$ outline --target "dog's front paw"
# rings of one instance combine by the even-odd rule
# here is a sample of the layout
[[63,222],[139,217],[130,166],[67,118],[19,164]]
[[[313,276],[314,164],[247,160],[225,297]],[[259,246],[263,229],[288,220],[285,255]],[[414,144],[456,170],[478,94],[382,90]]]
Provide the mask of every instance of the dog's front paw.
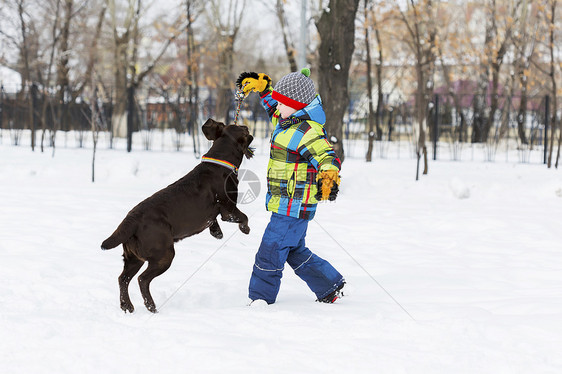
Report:
[[239,225],[239,229],[245,234],[249,234],[250,230],[249,226],[246,224],[240,223]]
[[211,235],[217,239],[221,239],[223,238],[223,234],[219,227],[219,229],[217,230],[210,230]]
[[122,310],[126,313],[129,312],[129,313],[133,313],[134,311],[134,306],[130,303],[122,302],[120,306]]
[[219,225],[218,224],[218,223],[215,219],[211,224],[209,228],[212,236],[218,239],[222,239],[223,238],[223,234]]
[[211,234],[214,238],[218,239],[222,239],[223,237],[223,233],[221,232],[211,232]]
[[155,314],[159,312],[158,311],[154,303],[145,303],[145,305],[148,311]]

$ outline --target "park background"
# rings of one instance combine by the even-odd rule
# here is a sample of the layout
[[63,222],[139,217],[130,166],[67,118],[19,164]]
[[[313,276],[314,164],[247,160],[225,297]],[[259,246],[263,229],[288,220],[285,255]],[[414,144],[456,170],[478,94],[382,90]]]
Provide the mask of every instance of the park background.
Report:
[[[561,372],[562,314],[560,240],[562,177],[558,169],[560,136],[560,1],[306,1],[301,34],[301,1],[196,1],[4,0],[0,2],[0,242],[0,371],[14,373],[184,372],[273,373],[557,373]],[[331,305],[317,303],[305,284],[286,268],[278,301],[267,308],[247,308],[247,288],[254,257],[269,217],[264,207],[270,130],[254,94],[243,101],[239,121],[253,131],[257,156],[241,165],[260,178],[260,191],[242,179],[241,190],[256,195],[238,206],[250,217],[251,234],[244,236],[235,225],[221,223],[225,239],[218,241],[205,232],[178,242],[173,266],[151,284],[159,314],[146,312],[135,281],[129,289],[137,312],[125,315],[119,308],[117,277],[122,270],[121,249],[102,252],[98,247],[134,205],[189,172],[210,146],[199,130],[208,116],[231,123],[236,112],[234,81],[241,71],[267,72],[276,82],[278,78],[305,65],[312,69],[312,77],[330,115],[325,129],[343,159],[341,191],[335,203],[321,204],[306,236],[310,249],[329,260],[346,276],[346,296]]]

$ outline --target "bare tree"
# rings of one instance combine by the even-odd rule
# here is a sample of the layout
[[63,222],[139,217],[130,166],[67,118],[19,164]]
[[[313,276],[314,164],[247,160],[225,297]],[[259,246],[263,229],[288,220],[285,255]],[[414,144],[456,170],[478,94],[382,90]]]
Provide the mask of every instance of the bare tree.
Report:
[[375,114],[374,112],[372,92],[373,88],[372,82],[371,67],[370,38],[370,25],[368,20],[370,11],[371,4],[370,0],[364,0],[364,5],[363,12],[365,17],[363,26],[365,35],[366,62],[367,74],[367,85],[368,107],[368,147],[366,155],[366,161],[371,163],[372,159],[373,145],[375,137],[374,128],[375,122],[374,118]]
[[[368,147],[366,157],[367,162],[372,161],[373,143],[375,139],[382,140],[382,129],[381,124],[384,102],[384,97],[382,77],[383,55],[383,48],[380,29],[380,25],[377,19],[376,12],[373,11],[371,0],[364,0],[364,13],[365,17],[364,24],[364,28],[366,44],[367,81],[368,103]],[[375,61],[375,74],[377,86],[377,105],[376,114],[374,111],[372,93],[373,87],[371,73],[371,67],[372,63],[370,47],[370,35],[369,31],[371,28],[374,30],[378,56]]]
[[107,9],[107,3],[104,2],[101,6],[98,14],[95,28],[88,51],[86,63],[86,69],[81,81],[73,93],[73,97],[79,96],[83,91],[86,86],[91,82],[95,82],[94,78],[94,68],[97,63],[99,59],[99,55],[98,46],[101,35]]
[[[57,44],[60,35],[59,30],[59,23],[61,3],[62,0],[56,0],[54,12],[54,18],[51,30],[51,42],[46,80],[41,82],[43,87],[48,87],[51,85],[52,75],[52,71]],[[44,143],[47,127],[47,109],[51,103],[49,99],[47,90],[43,89],[43,103],[41,113],[42,132],[41,139],[41,152],[44,152]],[[54,139],[51,133],[51,143]]]
[[200,11],[201,2],[196,0],[186,0],[187,33],[186,44],[187,47],[186,52],[187,78],[189,107],[189,117],[187,126],[192,135],[193,145],[193,150],[196,157],[199,157],[200,151],[198,145],[198,127],[196,126],[199,110],[199,86],[198,79],[200,60],[200,54],[198,51],[199,47],[196,42],[193,25]]
[[[32,80],[31,74],[30,57],[29,32],[28,27],[26,10],[25,8],[26,4],[25,0],[16,0],[18,16],[20,22],[21,40],[22,40],[20,53],[23,60],[23,82],[25,82],[23,86],[31,84]],[[31,130],[31,148],[33,152],[35,148],[35,130],[34,112],[35,110],[34,105],[34,101],[32,97],[31,86],[29,86],[30,90],[29,91],[29,122]]]
[[[478,84],[476,95],[474,99],[474,109],[475,115],[473,125],[472,142],[487,142],[490,130],[494,121],[495,114],[499,106],[498,95],[500,72],[505,56],[509,49],[512,34],[518,18],[516,16],[521,5],[521,0],[516,0],[515,2],[502,0],[486,0],[485,10],[486,18],[485,36],[484,47],[481,51]],[[487,105],[488,90],[490,93],[490,106]],[[500,4],[502,10],[497,12]],[[489,89],[490,79],[491,81],[491,88]]]
[[359,0],[330,0],[327,8],[323,10],[320,17],[315,23],[320,37],[318,69],[319,73],[319,92],[324,102],[324,108],[327,118],[325,126],[329,139],[333,144],[334,149],[343,162],[345,155],[343,145],[343,121],[344,115],[349,105],[349,91],[348,86],[350,65],[355,45],[355,21]]
[[284,4],[287,0],[277,0],[275,10],[276,15],[281,28],[281,32],[283,37],[283,44],[285,49],[291,72],[296,72],[298,69],[295,57],[295,48],[294,43],[290,40],[290,36],[287,29],[289,27],[284,8]]
[[[546,36],[545,48],[548,56],[548,65],[545,67],[539,58],[531,59],[532,67],[548,78],[550,84],[548,88],[549,95],[552,100],[549,119],[550,125],[550,129],[546,128],[544,129],[550,133],[549,144],[544,144],[548,148],[547,167],[551,169],[554,146],[554,139],[556,132],[559,127],[557,117],[558,100],[557,95],[558,86],[556,81],[557,75],[556,38],[557,22],[556,15],[557,5],[560,0],[542,0],[540,3],[540,9],[539,13],[543,20],[544,28],[542,31]],[[559,144],[555,167],[558,167],[558,160],[560,153],[560,144],[562,141],[562,130],[559,135]]]
[[[127,88],[128,86],[127,73],[130,66],[129,51],[129,47],[132,37],[133,23],[139,19],[134,17],[137,13],[137,6],[140,6],[140,1],[129,0],[125,15],[120,17],[114,0],[107,0],[111,19],[111,26],[113,33],[113,58],[114,56],[113,66],[115,94],[115,102],[112,117],[112,136],[117,137],[126,137],[125,117]],[[118,23],[118,19],[123,19],[122,23]]]
[[176,38],[184,32],[187,26],[180,15],[171,27],[172,31],[165,39],[158,51],[143,68],[137,71],[139,64],[138,51],[140,36],[139,22],[142,16],[142,0],[128,0],[126,8],[121,10],[116,7],[115,0],[106,0],[110,16],[114,42],[113,51],[114,84],[115,88],[115,103],[112,118],[112,135],[118,137],[123,137],[127,136],[126,119],[126,112],[129,90],[132,86],[133,92],[142,82],[147,75],[151,73],[168,48]]
[[437,50],[438,56],[442,70],[443,76],[447,89],[447,95],[452,98],[455,109],[457,114],[460,118],[460,123],[458,127],[458,133],[453,133],[454,142],[463,142],[463,134],[466,128],[466,116],[462,107],[461,102],[461,98],[456,90],[452,81],[452,75],[450,67],[444,61],[444,55],[441,47],[438,47]]
[[409,5],[408,13],[404,13],[398,4],[400,18],[406,27],[407,31],[407,36],[404,40],[413,54],[415,63],[416,79],[416,123],[417,135],[416,148],[417,162],[416,181],[419,177],[419,166],[421,157],[423,156],[424,164],[423,174],[428,174],[428,163],[426,143],[427,120],[428,114],[428,106],[433,94],[433,75],[436,58],[437,44],[437,23],[436,8],[432,0],[426,0],[418,2],[410,0]]
[[[207,4],[206,13],[208,23],[214,29],[215,44],[217,49],[218,63],[217,96],[216,109],[217,117],[225,122],[228,122],[230,106],[233,100],[233,65],[234,45],[240,28],[246,5],[246,0],[241,1],[233,0],[209,0]],[[228,4],[226,7],[225,2]]]
[[377,47],[378,57],[376,60],[375,68],[377,85],[377,105],[375,121],[376,133],[377,140],[382,140],[382,129],[381,124],[384,105],[383,79],[382,78],[382,69],[384,61],[383,56],[383,47],[380,28],[381,26],[377,19],[376,13],[372,12],[373,21],[373,25],[375,33],[375,37],[377,42]]
[[58,50],[57,73],[56,83],[57,91],[56,99],[60,109],[58,114],[58,118],[55,122],[51,137],[52,153],[54,156],[55,148],[55,136],[58,124],[64,130],[69,130],[68,119],[68,104],[70,100],[70,91],[71,91],[69,74],[70,40],[70,29],[73,16],[73,12],[74,0],[64,0],[64,16],[62,20]]
[[550,56],[550,70],[549,75],[551,82],[551,94],[553,103],[552,108],[551,132],[550,149],[548,160],[548,166],[550,169],[553,150],[553,140],[556,129],[558,129],[559,133],[557,153],[555,167],[558,168],[560,156],[562,139],[562,128],[558,125],[557,120],[558,101],[557,98],[558,90],[557,92],[556,71],[555,48],[555,35],[554,33],[556,29],[556,7],[559,0],[549,0],[550,9],[549,30],[549,39],[548,48]]
[[[556,152],[556,164],[555,166],[558,170],[558,162],[560,159],[560,145],[562,142],[562,129],[558,123],[558,118],[557,114],[558,106],[558,98],[557,100],[558,91],[556,83],[556,64],[554,54],[555,54],[554,33],[556,29],[556,6],[559,0],[550,0],[550,11],[549,34],[549,38],[548,49],[550,53],[550,72],[549,74],[551,83],[552,95],[552,129],[554,130],[558,129],[558,149]],[[551,131],[550,150],[548,158],[548,167],[550,167],[552,158],[553,146],[553,140],[555,131]]]
[[462,102],[463,95],[469,94],[463,90],[462,83],[462,79],[466,79],[466,66],[464,63],[467,55],[467,51],[471,51],[470,44],[470,40],[472,36],[464,23],[459,20],[468,18],[463,8],[456,6],[452,6],[446,14],[439,32],[439,37],[440,43],[437,44],[436,51],[446,89],[446,94],[450,99],[459,119],[458,126],[451,126],[451,140],[454,159],[458,159],[459,154],[462,143],[466,140],[467,128],[467,116],[463,107]]
[[528,12],[527,0],[523,0],[523,4],[521,10],[519,29],[513,36],[513,41],[516,51],[515,70],[519,79],[520,91],[520,103],[517,118],[518,135],[522,144],[526,145],[530,142],[525,132],[527,119],[528,89],[530,74],[529,68],[534,54],[537,38],[538,22],[529,21]]
[[98,105],[98,91],[95,84],[94,76],[92,73],[90,104],[90,109],[91,113],[90,118],[90,122],[93,142],[92,165],[92,183],[95,182],[95,163],[97,147],[98,135],[99,135],[98,116],[97,103]]
[[20,26],[21,36],[22,42],[20,47],[21,49],[21,55],[23,62],[23,82],[32,82],[31,74],[30,57],[29,34],[27,18],[27,13],[25,8],[26,4],[26,0],[17,0],[18,17],[20,21]]

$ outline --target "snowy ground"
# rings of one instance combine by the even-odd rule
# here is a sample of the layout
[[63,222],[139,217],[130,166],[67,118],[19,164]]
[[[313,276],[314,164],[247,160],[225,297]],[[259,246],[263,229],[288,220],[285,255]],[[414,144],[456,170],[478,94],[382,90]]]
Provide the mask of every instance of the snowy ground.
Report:
[[[103,252],[98,247],[134,205],[157,190],[175,181],[198,163],[189,151],[126,152],[101,146],[97,158],[95,183],[91,183],[91,149],[59,148],[54,155],[8,145],[6,136],[0,146],[0,371],[4,373],[147,373],[151,372],[302,373],[562,373],[562,246],[559,239],[562,215],[562,173],[537,164],[432,161],[429,175],[415,183],[415,160],[407,157],[379,159],[370,164],[351,158],[344,163],[342,191],[336,203],[323,204],[308,229],[308,247],[331,262],[347,278],[346,297],[332,305],[314,303],[314,296],[290,269],[286,268],[277,304],[260,308],[247,307],[247,287],[254,256],[269,217],[263,206],[263,188],[256,202],[239,206],[250,218],[251,235],[240,234],[236,225],[221,223],[225,238],[219,242],[206,232],[178,243],[172,268],[152,282],[152,292],[160,312],[154,316],[144,308],[136,282],[131,283],[131,297],[137,311],[125,315],[119,308],[117,278],[122,269],[121,248]],[[264,177],[268,150],[260,146],[255,159],[244,161],[243,167]]]

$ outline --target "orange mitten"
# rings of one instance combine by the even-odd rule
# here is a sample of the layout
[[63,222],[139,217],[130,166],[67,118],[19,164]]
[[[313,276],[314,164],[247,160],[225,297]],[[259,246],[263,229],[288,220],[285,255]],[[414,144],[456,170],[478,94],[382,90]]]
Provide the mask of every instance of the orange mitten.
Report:
[[326,201],[324,200],[334,201],[336,198],[339,191],[339,185],[341,181],[338,170],[326,170],[318,173],[317,179],[317,190],[316,199],[319,201]]

